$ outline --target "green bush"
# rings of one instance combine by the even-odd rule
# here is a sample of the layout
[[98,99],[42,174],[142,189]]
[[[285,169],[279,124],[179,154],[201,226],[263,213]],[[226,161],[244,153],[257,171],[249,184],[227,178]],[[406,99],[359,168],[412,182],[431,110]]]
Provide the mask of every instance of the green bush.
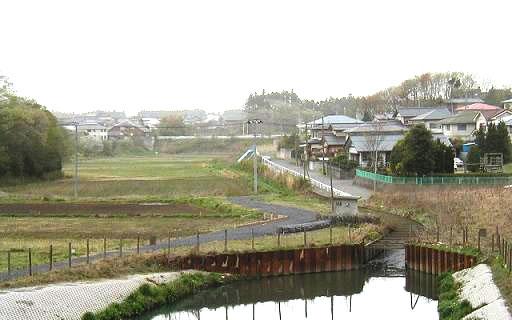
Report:
[[451,273],[444,273],[439,276],[439,296],[438,309],[439,315],[440,320],[460,320],[465,316],[473,311],[473,309],[470,304],[467,300],[460,301],[458,293],[460,288],[460,284],[456,283]]

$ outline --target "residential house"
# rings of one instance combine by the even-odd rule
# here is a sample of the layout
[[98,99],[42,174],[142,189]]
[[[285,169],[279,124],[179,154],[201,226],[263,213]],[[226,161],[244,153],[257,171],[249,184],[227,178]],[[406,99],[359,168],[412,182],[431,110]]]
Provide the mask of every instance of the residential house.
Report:
[[442,127],[442,131],[444,135],[450,138],[459,138],[465,141],[472,141],[474,138],[473,134],[481,127],[485,128],[487,123],[487,122],[483,114],[479,111],[467,111],[465,112],[461,112],[440,121],[439,123]]
[[503,110],[500,107],[483,103],[474,103],[472,104],[460,106],[455,109],[455,113],[457,113],[467,111],[473,111],[488,112],[492,111],[496,112],[499,110]]
[[439,121],[451,116],[450,111],[445,106],[441,108],[436,108],[424,113],[409,119],[408,122],[409,125],[423,124],[427,128],[431,130],[431,131],[442,132],[441,125],[440,127]]
[[397,111],[396,119],[400,121],[403,125],[409,125],[409,121],[413,118],[417,117],[423,114],[425,114],[433,110],[433,108],[428,107],[399,107],[398,106]]
[[346,130],[357,126],[365,122],[343,115],[328,115],[310,122],[309,122],[304,126],[306,129],[310,138],[307,145],[311,157],[321,157],[323,147],[325,155],[331,157],[338,153],[343,151],[347,136],[345,132]]
[[460,107],[476,103],[484,103],[483,99],[476,97],[472,97],[474,98],[453,98],[446,101],[448,108],[452,114],[454,114],[456,109]]
[[240,109],[235,109],[233,110],[227,110],[222,113],[220,120],[226,127],[231,127],[229,131],[233,133],[240,134],[240,131],[236,130],[237,126],[240,126],[237,128],[241,128],[242,135],[252,133],[254,132],[249,132],[249,124],[246,123],[248,119],[248,114]]
[[345,150],[348,150],[349,159],[358,161],[360,167],[366,167],[370,165],[375,153],[377,153],[380,165],[386,165],[393,148],[399,140],[403,139],[407,128],[399,121],[382,121],[366,123],[354,128],[344,131],[349,135],[345,145]]
[[145,137],[148,130],[143,126],[135,123],[129,120],[125,120],[116,124],[109,129],[108,130],[108,139],[115,140],[120,140],[124,139],[128,137]]
[[[108,135],[106,127],[97,123],[88,122],[88,123],[79,124],[77,128],[77,132],[80,137],[84,136],[89,137],[95,140],[99,141],[103,141],[108,139]],[[73,133],[75,132],[75,125],[66,125],[63,127]]]
[[512,99],[510,99],[502,101],[503,107],[503,108],[508,110],[512,110]]

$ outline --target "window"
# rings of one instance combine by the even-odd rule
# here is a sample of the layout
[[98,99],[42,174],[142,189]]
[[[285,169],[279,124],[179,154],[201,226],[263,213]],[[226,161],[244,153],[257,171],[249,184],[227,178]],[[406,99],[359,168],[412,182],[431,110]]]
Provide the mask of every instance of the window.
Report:
[[437,124],[435,123],[429,123],[429,128],[432,129],[437,129],[441,127]]
[[451,125],[449,124],[445,125],[444,126],[446,131],[450,131],[451,129]]
[[467,129],[467,125],[465,124],[458,124],[457,126],[457,130],[460,131],[466,131]]

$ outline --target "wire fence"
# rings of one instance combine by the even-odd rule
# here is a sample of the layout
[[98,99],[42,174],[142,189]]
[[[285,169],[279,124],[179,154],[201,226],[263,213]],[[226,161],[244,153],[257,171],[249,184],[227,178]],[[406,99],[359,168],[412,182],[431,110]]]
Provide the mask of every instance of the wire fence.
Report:
[[512,176],[462,176],[458,177],[454,176],[436,176],[414,177],[400,177],[378,174],[359,169],[356,169],[356,176],[361,178],[386,184],[415,185],[508,185],[512,184]]

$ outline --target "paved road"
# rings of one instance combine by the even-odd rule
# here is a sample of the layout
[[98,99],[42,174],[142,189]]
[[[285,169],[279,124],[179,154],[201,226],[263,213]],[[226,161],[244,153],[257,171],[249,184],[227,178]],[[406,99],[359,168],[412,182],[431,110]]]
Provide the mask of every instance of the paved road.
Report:
[[[244,226],[228,230],[228,239],[233,240],[248,239],[252,237],[252,229],[255,236],[259,237],[276,233],[277,228],[287,225],[297,224],[315,221],[318,213],[311,211],[297,208],[264,203],[249,196],[247,197],[235,197],[228,199],[233,203],[249,208],[256,209],[267,213],[271,213],[288,216],[288,219],[271,221],[266,223],[249,226]],[[224,231],[218,231],[199,235],[199,243],[224,240]],[[0,273],[0,281],[18,278],[30,274],[28,269],[22,269],[12,270],[10,275],[6,272]],[[197,240],[196,236],[188,236],[190,237],[179,238],[171,241],[171,247],[188,246],[192,246],[196,244]],[[166,248],[168,247],[168,242],[164,241],[153,245],[149,245],[141,246],[140,252],[150,252]],[[47,272],[50,269],[48,264],[34,265],[32,268],[33,273]],[[54,270],[68,268],[68,261],[61,261],[53,264]],[[72,264],[74,265],[86,263],[86,257],[73,258]],[[90,255],[90,262],[98,261],[104,258],[102,254]],[[107,257],[114,257],[119,255],[119,251],[107,252]],[[136,249],[127,249],[122,254],[132,254],[136,252]]]
[[[373,192],[365,188],[354,185],[352,179],[343,180],[337,179],[333,177],[333,187],[350,194],[355,196],[359,196],[363,199],[368,199],[371,195]],[[295,171],[303,174],[303,168],[297,166],[289,161],[285,160],[272,159],[272,161],[287,168]],[[325,184],[330,185],[330,180],[329,176],[325,176],[321,174],[318,170],[309,170],[309,176]]]

